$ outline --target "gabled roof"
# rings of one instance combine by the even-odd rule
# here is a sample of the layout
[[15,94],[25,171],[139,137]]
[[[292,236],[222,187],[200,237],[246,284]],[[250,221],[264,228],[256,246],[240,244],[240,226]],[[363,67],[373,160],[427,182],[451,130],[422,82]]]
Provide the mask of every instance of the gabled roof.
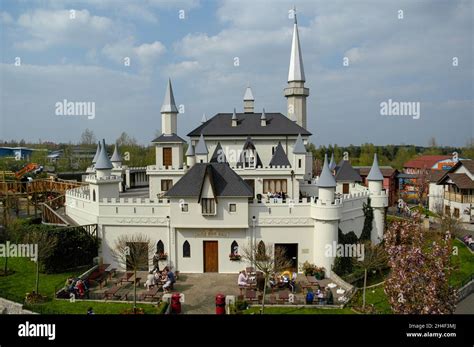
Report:
[[250,187],[243,181],[241,177],[234,172],[227,163],[197,163],[164,195],[168,197],[196,197],[199,199],[206,175],[211,181],[211,186],[213,186],[214,193],[216,197],[252,197],[253,193]]
[[446,171],[444,170],[439,170],[431,169],[428,175],[428,178],[430,182],[436,182],[442,178],[446,173]]
[[287,156],[281,144],[281,142],[279,142],[275,149],[274,153],[271,160],[269,164],[271,166],[291,166]]
[[105,143],[105,138],[102,143],[101,150],[97,161],[95,164],[95,169],[98,170],[106,170],[114,168],[107,154],[107,151]]
[[349,161],[343,160],[342,159],[336,170],[336,174],[335,177],[336,181],[343,181],[358,182],[362,182],[362,179],[358,172],[353,168]]
[[293,149],[293,153],[296,154],[306,154],[306,149],[302,139],[301,134],[298,134],[298,136]]
[[296,136],[300,134],[304,136],[308,136],[312,134],[288,118],[280,113],[270,113],[266,112],[266,126],[261,127],[261,113],[237,113],[238,126],[232,127],[232,113],[219,113],[196,128],[187,135],[190,136],[198,136],[202,134],[206,136],[263,136],[286,135],[292,135]]
[[247,87],[245,91],[244,97],[243,100],[246,101],[253,101],[255,100],[251,89],[250,87]]
[[161,109],[161,113],[178,113],[178,110],[176,106],[171,83],[171,81],[169,78],[165,95]]
[[116,143],[112,157],[110,159],[111,162],[122,162],[122,158],[118,149],[118,143]]
[[378,165],[378,160],[377,155],[375,152],[373,163],[370,171],[367,177],[367,180],[370,181],[383,181],[383,176]]
[[186,143],[186,141],[174,133],[170,134],[162,134],[158,137],[151,142],[153,143]]
[[200,138],[195,148],[195,154],[197,155],[201,155],[208,154],[208,149],[204,138],[202,134],[201,134]]
[[245,155],[247,151],[252,150],[254,151],[256,158],[256,167],[259,166],[263,166],[257,150],[250,137],[247,137],[246,141],[244,144],[242,154],[241,152],[239,160],[237,163],[237,167],[243,167],[245,163]]
[[218,142],[213,154],[210,160],[211,163],[214,162],[218,163],[219,162],[223,163],[227,163],[227,160],[224,152],[221,146],[220,142]]
[[335,188],[337,184],[329,168],[327,157],[327,154],[325,154],[324,162],[322,170],[319,178],[317,184],[318,187],[325,188]]
[[460,189],[474,189],[474,180],[471,180],[469,176],[467,174],[463,173],[448,173],[447,175],[443,176],[443,178],[437,183],[440,184],[446,184],[448,180],[451,180],[453,184],[459,188]]
[[445,155],[422,155],[410,160],[403,165],[404,168],[412,168],[425,169],[429,169],[434,166],[437,162],[448,159],[452,158],[451,156]]
[[[438,180],[437,184],[442,184],[441,181],[450,174],[456,173],[456,172],[459,168],[459,167],[463,166],[472,174],[474,174],[474,160],[459,160],[455,165],[448,170],[438,171],[444,172],[442,176],[438,178]],[[434,171],[436,170],[432,170],[430,171]]]

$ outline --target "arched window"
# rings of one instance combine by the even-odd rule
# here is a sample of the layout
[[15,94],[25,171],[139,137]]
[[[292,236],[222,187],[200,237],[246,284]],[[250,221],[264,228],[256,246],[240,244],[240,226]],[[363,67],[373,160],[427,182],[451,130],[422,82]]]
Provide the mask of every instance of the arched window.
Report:
[[231,245],[231,252],[229,252],[233,255],[238,255],[239,253],[239,248],[238,243],[234,240]]
[[264,258],[266,254],[266,252],[265,245],[263,241],[261,241],[258,243],[257,250],[257,257],[261,257]]
[[165,253],[164,250],[164,245],[162,241],[160,239],[157,244],[157,252],[159,255],[163,255]]
[[191,254],[190,245],[188,241],[186,240],[183,244],[183,257],[188,258],[189,258]]
[[96,192],[94,188],[93,193],[93,200],[95,203],[96,199]]

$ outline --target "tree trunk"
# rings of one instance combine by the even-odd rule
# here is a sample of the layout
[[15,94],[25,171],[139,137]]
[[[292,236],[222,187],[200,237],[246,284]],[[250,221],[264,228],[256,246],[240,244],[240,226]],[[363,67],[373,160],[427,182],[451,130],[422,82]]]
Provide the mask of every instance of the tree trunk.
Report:
[[39,260],[37,257],[36,262],[37,263],[36,270],[36,294],[39,294]]
[[136,303],[136,276],[137,272],[135,267],[134,272],[134,304],[133,306],[134,314],[136,314],[136,308],[137,310]]
[[6,255],[5,259],[4,270],[4,276],[7,276],[8,270],[8,258]]
[[265,304],[266,291],[268,279],[268,275],[265,275],[264,288],[262,297],[262,301],[261,314],[264,314]]
[[365,268],[364,271],[364,278],[363,295],[363,303],[362,308],[365,309],[366,296],[366,292],[367,276],[367,268]]

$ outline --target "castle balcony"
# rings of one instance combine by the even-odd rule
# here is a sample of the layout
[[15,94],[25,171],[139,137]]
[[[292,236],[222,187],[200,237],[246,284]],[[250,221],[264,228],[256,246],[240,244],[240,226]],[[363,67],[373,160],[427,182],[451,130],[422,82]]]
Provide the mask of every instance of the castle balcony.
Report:
[[327,203],[322,201],[316,198],[311,205],[311,217],[318,220],[326,220],[330,221],[335,220],[340,220],[342,216],[343,200],[341,199],[337,199],[332,203]]

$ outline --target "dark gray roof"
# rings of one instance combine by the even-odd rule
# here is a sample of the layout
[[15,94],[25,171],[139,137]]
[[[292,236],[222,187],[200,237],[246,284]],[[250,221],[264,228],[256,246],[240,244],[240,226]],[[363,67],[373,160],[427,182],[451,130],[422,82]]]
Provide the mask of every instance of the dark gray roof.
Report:
[[329,168],[327,157],[327,154],[325,154],[324,162],[323,166],[322,171],[317,182],[317,186],[323,188],[332,188],[337,186],[336,182]]
[[335,177],[336,181],[345,181],[358,182],[362,182],[362,179],[358,172],[353,168],[349,161],[342,160],[336,168],[336,173]]
[[197,155],[201,155],[208,154],[208,150],[207,145],[204,138],[202,134],[201,134],[198,142],[195,147],[195,154]]
[[379,167],[378,162],[377,154],[375,152],[373,163],[370,171],[367,177],[367,180],[370,181],[383,181],[384,179]]
[[163,103],[161,109],[161,113],[178,113],[178,110],[176,106],[171,83],[171,81],[169,78],[166,91]]
[[232,128],[232,113],[219,113],[189,133],[188,136],[198,136],[202,134],[208,136],[232,136],[236,135],[245,136],[251,136],[258,135],[262,136],[281,135],[297,135],[299,134],[308,136],[312,134],[281,113],[265,113],[267,121],[265,126],[261,126],[261,113],[237,113],[238,125]]
[[97,161],[98,160],[101,149],[101,144],[99,140],[95,155],[92,161],[92,162],[94,165]]
[[172,134],[162,134],[157,138],[152,141],[154,143],[186,143],[186,141],[174,133]]
[[281,142],[279,142],[275,150],[271,160],[269,164],[271,165],[269,166],[291,166],[291,165],[285,152],[281,144]]
[[222,149],[220,142],[218,142],[213,154],[210,160],[211,163],[215,162],[216,163],[218,162],[227,163],[227,159],[226,159],[224,151]]
[[334,151],[331,155],[331,158],[329,164],[329,170],[331,171],[335,170],[336,166],[336,164],[334,156]]
[[186,153],[185,155],[188,156],[193,156],[195,155],[194,151],[194,147],[191,142],[192,141],[189,141]]
[[95,169],[98,170],[106,170],[114,168],[107,154],[106,144],[105,143],[105,139],[103,139],[103,140],[100,153],[97,161],[95,164]]
[[200,198],[201,191],[207,175],[211,181],[211,184],[216,197],[221,197],[225,196],[232,197],[252,197],[253,193],[250,187],[243,181],[241,177],[232,170],[227,163],[196,163],[164,196],[173,197],[196,197]]
[[116,143],[114,151],[112,157],[110,159],[111,162],[122,162],[122,158],[119,151],[118,147],[118,143]]
[[294,146],[293,153],[296,154],[306,154],[306,149],[303,142],[301,135],[302,134],[298,134],[298,136]]

